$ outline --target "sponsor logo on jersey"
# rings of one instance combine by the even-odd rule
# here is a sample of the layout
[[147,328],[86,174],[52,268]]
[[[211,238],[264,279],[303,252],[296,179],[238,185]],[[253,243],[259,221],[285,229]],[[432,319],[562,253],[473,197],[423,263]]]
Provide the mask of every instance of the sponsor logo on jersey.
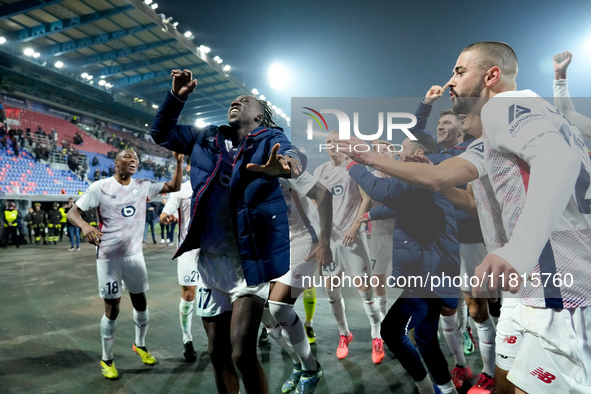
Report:
[[531,112],[531,109],[530,109],[526,107],[514,104],[509,107],[509,123],[512,123],[513,121],[521,116]]
[[331,191],[333,195],[338,196],[343,194],[344,190],[343,186],[339,185],[337,185],[332,187]]
[[520,129],[532,121],[537,120],[543,120],[545,116],[540,113],[531,113],[531,109],[517,104],[512,104],[514,105],[509,106],[509,131],[512,136],[516,135]]
[[556,379],[556,376],[550,373],[545,371],[540,367],[539,367],[529,373],[534,376],[535,376],[539,379],[545,383],[550,384]]

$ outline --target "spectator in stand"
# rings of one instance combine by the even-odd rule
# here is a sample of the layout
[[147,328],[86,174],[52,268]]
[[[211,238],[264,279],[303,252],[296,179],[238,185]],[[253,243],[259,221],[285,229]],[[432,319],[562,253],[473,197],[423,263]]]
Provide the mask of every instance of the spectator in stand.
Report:
[[99,160],[97,155],[95,155],[92,161],[92,166],[96,166],[95,167],[99,165]]
[[101,173],[99,169],[97,168],[94,173],[93,178],[94,181],[98,181],[100,179],[101,175]]
[[45,135],[45,134],[42,129],[40,125],[38,125],[35,134],[40,135]]
[[114,167],[112,166],[110,166],[108,170],[109,174],[109,176],[113,176],[115,172]]
[[102,177],[108,177],[109,175],[107,171],[103,169],[101,173]]
[[57,143],[58,139],[58,135],[56,129],[54,128],[52,128],[51,133],[51,138],[53,142]]

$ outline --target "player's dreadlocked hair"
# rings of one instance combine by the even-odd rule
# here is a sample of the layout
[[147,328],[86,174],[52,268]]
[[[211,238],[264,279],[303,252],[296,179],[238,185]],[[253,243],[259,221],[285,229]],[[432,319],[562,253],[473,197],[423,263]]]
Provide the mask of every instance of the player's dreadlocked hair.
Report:
[[273,121],[273,112],[271,108],[269,106],[266,100],[264,100],[258,99],[259,104],[260,104],[263,111],[263,119],[260,124],[260,126],[265,127],[277,129],[278,129],[282,131],[284,130]]

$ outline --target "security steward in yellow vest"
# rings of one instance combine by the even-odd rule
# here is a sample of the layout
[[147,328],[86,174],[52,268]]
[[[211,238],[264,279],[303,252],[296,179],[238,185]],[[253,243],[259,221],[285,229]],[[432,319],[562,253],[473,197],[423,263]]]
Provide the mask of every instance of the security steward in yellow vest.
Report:
[[17,233],[17,229],[18,223],[21,218],[14,202],[9,202],[7,207],[4,211],[4,223],[5,231],[4,238],[3,247],[7,247],[9,244],[9,238],[12,234],[12,239],[18,249],[20,245],[20,237]]
[[32,227],[34,231],[35,235],[35,244],[39,244],[41,241],[42,236],[45,244],[46,244],[46,228],[45,224],[46,222],[46,214],[41,208],[41,203],[35,203],[35,210],[33,213],[33,222]]
[[64,230],[67,226],[67,214],[66,210],[67,204],[65,201],[59,209],[59,211],[61,215],[60,225],[59,240],[61,243],[63,236]]
[[53,244],[56,245],[58,240],[58,235],[61,230],[61,220],[62,216],[58,209],[59,203],[53,203],[53,209],[48,212],[47,216],[48,236],[48,240],[49,244]]

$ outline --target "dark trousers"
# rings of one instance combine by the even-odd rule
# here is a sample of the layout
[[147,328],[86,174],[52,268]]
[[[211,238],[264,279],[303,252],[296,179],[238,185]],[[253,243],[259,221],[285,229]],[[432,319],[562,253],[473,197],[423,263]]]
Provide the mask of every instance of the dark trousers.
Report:
[[10,236],[12,236],[12,242],[16,244],[17,248],[20,244],[20,237],[17,233],[17,227],[15,226],[9,226],[4,228],[5,231],[4,235],[4,239],[3,246],[7,246],[11,244],[9,242]]
[[[406,290],[389,310],[381,325],[381,334],[384,341],[414,381],[421,381],[428,375],[421,360],[422,357],[436,384],[441,385],[449,382],[451,378],[446,360],[439,346],[437,334],[441,309],[443,302],[438,298],[419,298]],[[418,347],[418,351],[407,336],[407,332],[414,328],[414,336]]]

